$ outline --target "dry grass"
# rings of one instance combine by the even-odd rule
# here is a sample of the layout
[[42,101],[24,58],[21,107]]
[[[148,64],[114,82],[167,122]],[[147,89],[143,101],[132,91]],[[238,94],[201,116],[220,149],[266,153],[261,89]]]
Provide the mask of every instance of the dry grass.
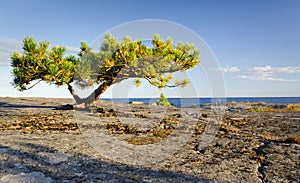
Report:
[[133,136],[125,139],[123,139],[129,143],[136,145],[144,145],[157,143],[168,137],[173,131],[174,127],[173,125],[179,124],[179,120],[175,118],[166,118],[161,121],[159,125],[158,124],[155,128],[149,129],[138,129],[129,125],[125,125],[120,123],[112,124],[106,124],[104,125],[106,129],[115,134],[126,134],[135,135]]
[[267,107],[260,106],[251,108],[249,111],[250,112],[300,112],[300,104],[288,104],[286,107],[282,108]]
[[284,140],[284,142],[289,143],[295,144],[299,144],[300,146],[300,138],[295,136],[290,136],[292,137],[288,137],[288,138]]
[[264,131],[262,135],[264,140],[271,141],[278,141],[281,139],[277,136],[275,136],[270,133],[271,132],[266,131],[265,132]]

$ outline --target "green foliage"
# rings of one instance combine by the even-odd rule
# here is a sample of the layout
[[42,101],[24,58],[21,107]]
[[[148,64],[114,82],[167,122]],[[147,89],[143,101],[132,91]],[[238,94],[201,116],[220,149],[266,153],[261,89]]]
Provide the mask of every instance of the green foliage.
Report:
[[45,41],[44,42],[36,43],[33,38],[29,38],[25,37],[23,43],[23,54],[16,52],[12,54],[11,59],[11,66],[13,67],[13,71],[14,79],[13,83],[19,90],[23,90],[30,89],[26,86],[32,81],[38,80],[42,80],[47,82],[56,84],[58,86],[64,85],[71,82],[74,76],[75,66],[78,60],[73,56],[64,56],[66,49],[60,46],[54,47],[50,50],[48,50],[50,43]]
[[183,87],[189,83],[187,79],[173,81],[173,77],[171,73],[178,72],[183,72],[196,66],[199,62],[199,56],[200,52],[193,44],[180,42],[177,46],[173,46],[173,41],[169,38],[164,41],[158,35],[154,35],[152,41],[152,47],[144,45],[141,40],[132,40],[128,36],[119,41],[111,35],[107,33],[99,51],[94,51],[90,49],[87,43],[81,42],[81,50],[78,55],[69,56],[65,56],[66,48],[60,46],[56,46],[49,50],[50,43],[46,41],[38,43],[32,38],[24,37],[23,46],[23,53],[14,52],[11,56],[11,65],[13,68],[14,84],[20,91],[29,89],[35,85],[29,83],[33,81],[44,81],[50,84],[54,84],[58,86],[67,85],[70,91],[70,82],[82,87],[99,84],[97,96],[112,84],[117,83],[129,78],[134,78],[137,87],[141,85],[141,79],[147,80],[150,84],[159,88],[182,86]]
[[160,98],[157,100],[156,104],[158,105],[167,106],[171,106],[171,105],[168,100],[164,95],[162,92],[160,95]]
[[136,87],[139,87],[141,84],[141,80],[140,79],[136,79],[135,82]]

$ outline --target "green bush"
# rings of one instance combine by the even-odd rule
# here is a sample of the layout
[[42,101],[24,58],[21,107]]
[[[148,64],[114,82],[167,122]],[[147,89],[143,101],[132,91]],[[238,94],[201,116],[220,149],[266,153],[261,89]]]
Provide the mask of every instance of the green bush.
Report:
[[167,106],[171,106],[171,105],[168,100],[164,95],[162,92],[160,95],[160,98],[157,100],[156,104],[158,105]]

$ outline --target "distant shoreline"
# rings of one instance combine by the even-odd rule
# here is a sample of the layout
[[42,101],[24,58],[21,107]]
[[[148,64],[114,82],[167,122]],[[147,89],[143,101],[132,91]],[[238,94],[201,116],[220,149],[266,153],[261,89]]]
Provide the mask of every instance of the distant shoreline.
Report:
[[[296,104],[300,103],[300,97],[230,97],[226,98],[168,98],[168,99],[171,104],[172,105],[176,107],[187,107],[207,105],[214,104],[220,104],[241,103],[261,103],[267,105],[272,105],[272,104],[276,105],[285,104],[283,105],[290,104]],[[104,101],[122,103],[133,103],[137,102],[147,104],[155,104],[158,98],[100,98],[100,100]],[[51,99],[59,99],[63,101],[66,101],[75,103],[75,101],[71,98],[60,98],[32,97],[1,97],[3,100],[8,99],[12,99],[14,98],[19,100],[22,101],[22,99],[26,99],[42,101],[51,101]]]
[[[170,104],[177,107],[185,107],[210,104],[224,104],[233,102],[240,103],[256,103],[277,104],[293,104],[300,103],[300,97],[230,97],[226,98],[168,98]],[[101,98],[100,100],[115,102],[124,103],[138,102],[142,102],[146,104],[152,104],[156,102],[158,98],[106,98]]]

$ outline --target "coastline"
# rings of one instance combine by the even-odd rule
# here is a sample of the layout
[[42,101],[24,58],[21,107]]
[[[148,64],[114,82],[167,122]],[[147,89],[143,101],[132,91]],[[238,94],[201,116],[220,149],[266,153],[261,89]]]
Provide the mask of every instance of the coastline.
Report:
[[[218,104],[220,105],[230,103],[263,103],[268,105],[277,104],[279,104],[300,103],[300,97],[231,97],[223,98],[225,97],[215,98],[208,98],[210,97],[202,98],[176,98],[168,97],[169,102],[174,106],[179,107],[186,107],[197,106],[214,104]],[[142,102],[146,104],[150,104],[155,103],[158,98],[112,98],[114,99],[106,98],[101,98],[100,100],[123,103],[138,102]]]
[[[170,134],[166,126],[173,124],[171,119],[181,119],[180,115],[173,115],[183,111],[189,112],[190,118],[196,121],[196,129],[192,130],[192,135],[188,142],[177,152],[164,160],[151,165],[126,165],[112,161],[104,157],[92,148],[82,134],[74,116],[74,111],[66,105],[73,104],[73,99],[33,98],[18,98],[6,97],[0,99],[0,161],[0,180],[13,175],[19,176],[22,172],[29,175],[33,172],[39,172],[43,174],[44,178],[56,182],[67,180],[71,182],[92,180],[97,181],[107,181],[112,180],[130,182],[146,181],[159,182],[193,182],[197,181],[238,182],[248,181],[259,182],[267,181],[272,182],[296,182],[300,180],[298,166],[300,143],[298,138],[300,134],[300,111],[285,111],[280,108],[273,108],[277,110],[263,111],[249,111],[244,103],[231,103],[231,110],[226,109],[224,116],[214,137],[207,147],[201,151],[197,150],[197,145],[205,130],[210,117],[210,108],[204,108],[200,110],[196,108],[180,109],[172,107],[164,110],[169,110],[165,113],[167,121],[163,127],[164,131],[152,131],[150,135],[145,132],[135,130],[142,127],[121,126],[114,121],[119,117],[132,120],[132,116],[138,119],[152,119],[148,112],[158,110],[158,106],[139,105],[121,104],[132,108],[123,112],[117,108],[112,108],[111,103],[103,101],[97,101],[96,114],[100,117],[107,120],[114,125],[108,125],[106,130],[114,136],[131,139],[130,143],[138,143],[141,138],[149,140],[148,144],[160,141],[149,141],[157,138],[161,141]],[[257,102],[250,105],[257,106]]]

